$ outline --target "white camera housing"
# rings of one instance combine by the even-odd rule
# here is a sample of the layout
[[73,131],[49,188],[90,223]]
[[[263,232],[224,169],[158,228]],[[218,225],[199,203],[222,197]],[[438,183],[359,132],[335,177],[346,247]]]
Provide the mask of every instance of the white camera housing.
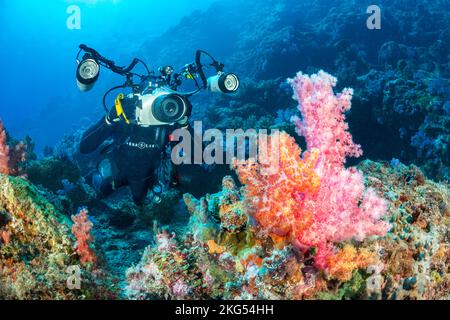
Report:
[[136,120],[137,124],[143,127],[169,125],[173,125],[179,123],[187,122],[191,107],[190,102],[184,97],[169,90],[159,89],[161,90],[155,90],[152,94],[137,95],[139,99],[138,105],[136,107]]

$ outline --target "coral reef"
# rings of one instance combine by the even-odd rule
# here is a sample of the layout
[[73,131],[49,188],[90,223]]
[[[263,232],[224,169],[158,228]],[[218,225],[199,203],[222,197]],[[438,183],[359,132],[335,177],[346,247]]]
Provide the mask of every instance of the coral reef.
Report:
[[[236,187],[231,177],[224,178],[222,191],[198,200],[189,195],[185,195],[185,203],[192,216],[186,230],[177,234],[162,230],[157,231],[156,244],[148,247],[140,263],[127,270],[128,285],[126,291],[128,298],[135,299],[349,299],[449,299],[449,269],[448,223],[450,203],[449,185],[438,184],[426,179],[418,167],[401,165],[393,167],[387,163],[365,161],[357,167],[367,176],[366,183],[389,200],[388,210],[392,229],[385,237],[377,239],[369,238],[361,242],[342,242],[336,245],[342,248],[328,260],[328,269],[322,270],[313,265],[314,253],[301,251],[286,242],[281,243],[274,237],[269,237],[260,224],[255,224],[247,208],[245,190]],[[230,209],[239,217],[233,232],[229,227],[230,222],[223,213]]]
[[380,124],[389,127],[394,137],[410,147],[400,151],[399,157],[405,159],[414,159],[417,164],[422,165],[425,171],[440,180],[449,180],[449,160],[448,147],[450,139],[450,118],[449,113],[445,106],[449,104],[450,95],[449,89],[449,80],[440,78],[438,74],[422,70],[416,71],[411,69],[410,62],[405,62],[395,69],[388,71],[372,71],[359,79],[357,95],[363,98],[363,103],[370,106],[375,119]]
[[[178,191],[166,190],[161,205],[149,203],[142,209],[130,204],[129,191],[123,190],[104,200],[93,200],[88,212],[84,209],[69,219],[78,200],[70,191],[78,185],[84,185],[83,180],[69,181],[72,170],[63,171],[54,192],[43,186],[35,186],[25,177],[0,176],[0,297],[18,299],[111,299],[115,298],[142,299],[449,299],[449,257],[448,234],[450,211],[449,184],[432,182],[416,166],[407,166],[396,160],[390,163],[365,161],[355,167],[345,168],[347,156],[360,154],[360,148],[353,143],[343,114],[350,106],[350,94],[333,95],[335,79],[321,72],[313,78],[299,74],[297,80],[290,82],[296,87],[302,119],[296,119],[298,131],[305,136],[307,150],[304,154],[294,138],[285,133],[280,134],[280,170],[270,175],[262,175],[264,166],[270,167],[270,158],[258,162],[235,163],[238,176],[245,185],[239,187],[230,175],[222,179],[222,191],[198,199],[190,194],[183,195],[184,205],[190,215],[187,222],[177,205]],[[80,267],[80,289],[71,288],[69,267]],[[166,216],[169,227],[148,228],[149,222]],[[41,160],[48,168],[61,166],[62,157]],[[387,224],[379,221],[382,216],[388,217],[391,228],[386,234]],[[29,165],[39,171],[39,161]],[[148,245],[153,234],[154,242]],[[368,235],[383,235],[377,238]]]
[[273,110],[274,108],[283,109],[290,105],[291,97],[286,92],[288,87],[281,78],[279,79],[257,81],[250,79],[245,81],[237,93],[231,96],[217,97],[212,96],[199,99],[198,104],[201,105],[208,103],[214,104],[214,108],[208,108],[205,110],[199,109],[194,116],[205,119],[207,124],[219,129],[225,129],[238,127],[246,130],[252,128],[269,128],[276,127],[294,131],[292,125],[289,125],[289,121],[281,122],[278,126],[275,120],[277,115]]
[[[249,217],[245,211],[245,199],[231,177],[224,177],[223,182],[223,191],[198,200],[190,195],[185,195],[185,202],[191,216],[186,232],[179,238],[165,230],[158,231],[155,240],[156,244],[147,248],[142,258],[141,262],[127,271],[128,284],[127,289],[128,297],[134,299],[162,298],[171,299],[234,298],[245,296],[245,290],[241,287],[247,283],[246,267],[261,266],[265,252],[263,242],[271,241],[267,236],[259,239],[249,221]],[[258,293],[254,291],[253,296],[257,297]],[[254,283],[249,285],[255,290]]]
[[[448,181],[449,102],[448,83],[450,75],[449,62],[449,15],[441,13],[446,1],[430,1],[423,0],[407,3],[401,0],[381,0],[377,3],[383,10],[383,26],[381,30],[368,30],[366,26],[368,1],[312,1],[268,0],[249,3],[236,0],[225,3],[217,2],[203,13],[195,13],[159,37],[146,41],[138,53],[159,65],[170,61],[174,64],[184,64],[186,56],[192,55],[191,47],[206,47],[213,53],[226,52],[223,63],[243,77],[242,82],[249,84],[231,101],[219,97],[202,97],[195,101],[194,117],[204,119],[206,127],[231,128],[267,128],[273,126],[279,110],[294,110],[295,106],[290,101],[291,92],[284,90],[284,79],[292,74],[292,70],[303,70],[312,74],[323,68],[340,78],[340,85],[355,88],[355,102],[349,117],[354,139],[363,146],[366,158],[388,161],[394,157],[405,163],[414,163],[420,165],[427,175],[435,179]],[[221,34],[220,41],[207,41],[208,36],[198,30],[212,30],[210,36],[215,39]],[[286,118],[279,126],[291,133],[290,121]],[[186,40],[193,45],[185,48],[178,44]],[[168,37],[176,40],[168,44]],[[223,21],[234,21],[230,26]]]
[[[221,192],[198,199],[187,193],[183,198],[191,217],[186,229],[180,233],[156,230],[155,244],[148,247],[139,263],[128,270],[126,294],[132,299],[352,299],[448,299],[448,246],[449,190],[448,185],[431,182],[414,166],[408,167],[395,160],[391,165],[365,161],[358,168],[344,168],[347,156],[359,156],[362,150],[353,142],[343,113],[350,108],[351,90],[346,90],[338,96],[332,92],[337,80],[326,73],[321,72],[311,77],[299,73],[291,83],[295,90],[302,118],[294,120],[300,133],[305,135],[308,151],[303,154],[293,138],[283,132],[279,137],[272,135],[270,139],[279,138],[279,159],[273,159],[263,152],[263,158],[235,161],[234,167],[243,185],[239,189],[231,177],[224,177]],[[269,170],[273,161],[279,161],[279,169],[274,172]],[[389,224],[379,220],[385,215],[390,219]]]
[[[383,30],[368,30],[365,26],[369,1],[261,0],[251,2],[231,0],[217,2],[203,12],[195,12],[162,35],[145,41],[137,55],[155,65],[183,65],[196,48],[205,48],[241,77],[242,86],[238,93],[230,95],[200,95],[193,99],[193,119],[203,119],[205,128],[280,128],[280,171],[267,175],[262,173],[276,159],[266,158],[259,162],[236,162],[234,168],[242,185],[238,185],[223,166],[203,168],[184,168],[181,189],[183,204],[179,190],[165,190],[161,204],[147,203],[142,209],[132,204],[128,190],[121,190],[101,201],[84,179],[100,160],[102,148],[87,157],[79,153],[78,146],[82,131],[94,121],[83,114],[98,118],[101,114],[93,114],[89,96],[55,98],[40,115],[41,123],[54,123],[44,134],[50,144],[73,124],[78,130],[65,136],[58,146],[45,149],[45,158],[36,160],[31,139],[14,140],[0,123],[0,299],[446,299],[450,299],[450,205],[449,170],[450,112],[449,15],[441,12],[448,4],[445,0],[430,1],[378,0],[383,12]],[[295,70],[304,70],[314,77],[299,74],[291,81],[298,104],[291,99],[292,89],[285,80]],[[80,289],[76,288],[76,274],[67,271],[72,267],[80,267]],[[340,81],[322,72],[316,73],[324,68],[338,77]],[[290,121],[297,108],[302,115]],[[333,94],[335,85],[341,94]]]
[[24,170],[28,179],[35,185],[40,185],[55,193],[60,190],[64,190],[64,181],[74,184],[81,178],[81,172],[78,166],[77,166],[67,158],[48,157],[40,160],[27,163],[27,164]]
[[449,267],[450,249],[448,236],[450,212],[450,189],[448,184],[439,184],[426,179],[423,173],[415,166],[406,166],[400,163],[393,166],[383,163],[365,161],[358,166],[367,176],[367,184],[381,192],[389,201],[390,218],[393,228],[385,238],[372,242],[368,241],[363,245],[377,249],[380,269],[378,271],[380,278],[379,286],[372,293],[376,298],[391,299],[449,299],[450,279]]

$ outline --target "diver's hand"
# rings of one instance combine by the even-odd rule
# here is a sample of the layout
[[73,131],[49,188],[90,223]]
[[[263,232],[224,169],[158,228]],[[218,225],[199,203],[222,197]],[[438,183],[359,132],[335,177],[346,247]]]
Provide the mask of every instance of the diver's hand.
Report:
[[125,97],[121,102],[120,106],[120,110],[118,110],[117,106],[111,108],[108,114],[105,118],[105,122],[109,125],[114,125],[119,123],[124,120],[128,125],[129,121],[135,118],[136,107],[138,99],[137,97],[129,98]]
[[115,124],[113,120],[111,118],[109,114],[107,116],[106,114],[104,119],[107,125],[110,126],[114,125]]
[[116,124],[120,121],[120,117],[118,116],[115,108],[112,108],[108,114],[106,115],[105,116],[105,121],[107,125],[112,126]]

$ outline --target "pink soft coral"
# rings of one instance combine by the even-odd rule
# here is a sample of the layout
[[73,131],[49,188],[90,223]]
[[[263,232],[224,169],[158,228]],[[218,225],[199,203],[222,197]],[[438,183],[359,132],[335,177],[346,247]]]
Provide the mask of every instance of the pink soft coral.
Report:
[[293,118],[297,128],[297,133],[305,137],[307,144],[307,149],[310,150],[314,148],[319,150],[320,154],[317,169],[322,176],[328,176],[332,171],[336,173],[342,171],[347,157],[358,157],[362,155],[361,146],[354,143],[351,135],[348,131],[348,126],[346,122],[345,114],[351,107],[351,101],[353,93],[353,89],[344,89],[342,93],[335,95],[332,88],[337,84],[337,79],[323,71],[310,77],[299,72],[294,79],[288,80],[295,92],[294,98],[299,101],[299,110],[302,116],[302,120],[296,117]]
[[294,119],[298,129],[298,133],[304,135],[309,149],[319,149],[319,156],[316,169],[321,179],[321,186],[317,194],[310,198],[306,199],[304,206],[310,210],[314,210],[314,222],[308,231],[297,238],[300,244],[315,245],[319,248],[315,263],[322,266],[326,265],[326,260],[332,248],[329,243],[352,239],[361,241],[368,236],[375,235],[383,235],[389,230],[389,225],[379,220],[386,214],[386,204],[384,200],[378,197],[372,189],[365,190],[363,174],[354,168],[346,169],[344,165],[348,156],[358,157],[363,154],[360,146],[354,143],[345,120],[345,112],[351,108],[352,89],[346,89],[340,94],[334,95],[333,88],[338,80],[325,72],[321,71],[311,77],[299,73],[295,79],[289,80],[295,91],[295,97],[298,101],[302,119]]
[[88,209],[81,209],[77,215],[71,217],[74,223],[71,230],[77,241],[76,248],[78,254],[80,258],[80,262],[84,265],[84,264],[91,263],[95,264],[97,259],[93,249],[90,246],[93,240],[91,233],[92,227],[93,225],[88,216]]
[[346,169],[344,165],[348,156],[359,157],[362,153],[360,146],[354,143],[345,120],[344,112],[350,108],[352,89],[346,89],[340,94],[336,96],[332,90],[336,83],[335,78],[322,71],[310,77],[299,73],[295,79],[289,81],[295,91],[295,97],[299,102],[299,108],[303,119],[294,118],[299,134],[305,135],[308,150],[301,159],[299,147],[293,146],[293,140],[286,138],[286,134],[281,134],[280,145],[280,171],[269,176],[259,175],[258,171],[262,164],[255,165],[249,161],[245,163],[235,163],[235,168],[241,181],[247,188],[247,195],[252,201],[256,219],[268,231],[287,238],[296,246],[303,249],[316,247],[315,263],[318,267],[325,268],[335,253],[334,243],[352,239],[360,241],[371,235],[383,235],[389,230],[389,224],[379,220],[386,214],[386,203],[371,189],[365,189],[363,174],[354,168]]

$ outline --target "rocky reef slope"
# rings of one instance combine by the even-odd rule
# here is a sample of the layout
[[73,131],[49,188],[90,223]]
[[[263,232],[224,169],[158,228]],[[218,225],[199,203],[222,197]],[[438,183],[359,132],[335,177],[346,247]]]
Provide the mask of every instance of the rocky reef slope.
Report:
[[[47,192],[22,179],[1,175],[0,183],[0,297],[11,299],[92,299],[112,298],[120,296],[135,299],[165,298],[178,299],[237,298],[250,299],[448,299],[450,290],[450,246],[449,242],[450,200],[449,186],[427,180],[418,167],[365,161],[357,167],[366,175],[366,183],[388,200],[391,230],[385,237],[376,239],[369,238],[362,242],[347,241],[337,244],[341,251],[328,269],[319,269],[314,264],[314,251],[304,252],[262,231],[249,213],[243,192],[230,177],[223,178],[223,191],[198,199],[186,194],[184,198],[185,205],[191,215],[189,222],[185,227],[157,228],[153,232],[143,232],[135,238],[145,243],[156,241],[146,249],[140,262],[133,266],[133,259],[126,260],[122,252],[120,269],[126,278],[124,286],[117,285],[117,271],[111,273],[117,266],[107,266],[113,260],[100,258],[125,248],[118,248],[114,237],[98,238],[93,244],[101,262],[96,266],[83,266],[76,250],[76,240],[69,229],[73,223],[41,194]],[[66,268],[81,265],[81,290],[69,290],[67,282],[70,276]],[[111,232],[111,226],[96,222],[97,235]],[[119,242],[130,247],[131,243],[123,239]]]
[[[44,191],[37,188],[22,178],[0,175],[0,298],[5,299],[106,299],[115,297],[114,283],[110,283],[109,275],[100,269],[93,266],[83,266],[75,250],[76,242],[70,231],[70,220],[63,214],[42,195]],[[79,268],[81,283],[80,289],[70,290],[70,278],[72,274],[69,267]]]

